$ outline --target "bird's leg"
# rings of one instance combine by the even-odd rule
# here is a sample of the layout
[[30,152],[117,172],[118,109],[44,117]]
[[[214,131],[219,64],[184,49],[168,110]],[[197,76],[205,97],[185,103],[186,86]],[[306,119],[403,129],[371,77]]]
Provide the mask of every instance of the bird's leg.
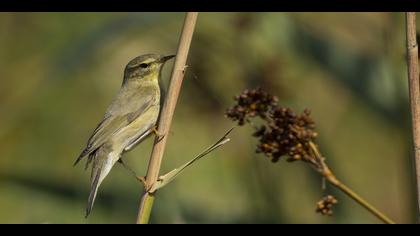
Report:
[[157,126],[154,126],[152,129],[153,134],[157,137],[158,137],[157,143],[158,142],[159,142],[163,139],[164,135],[159,133],[158,129],[157,131]]
[[118,161],[122,166],[132,174],[134,175],[136,179],[142,183],[145,188],[146,186],[146,182],[145,177],[141,176],[139,176],[130,168],[123,162],[122,158],[121,157]]

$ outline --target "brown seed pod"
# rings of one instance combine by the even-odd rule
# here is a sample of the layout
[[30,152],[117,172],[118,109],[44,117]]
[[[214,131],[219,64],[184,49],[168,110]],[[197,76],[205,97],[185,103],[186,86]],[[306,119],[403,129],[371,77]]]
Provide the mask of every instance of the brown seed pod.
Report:
[[337,204],[338,203],[337,199],[333,196],[331,195],[330,195],[323,197],[321,200],[317,202],[316,207],[316,212],[321,214],[324,215],[332,216],[333,214],[333,206]]

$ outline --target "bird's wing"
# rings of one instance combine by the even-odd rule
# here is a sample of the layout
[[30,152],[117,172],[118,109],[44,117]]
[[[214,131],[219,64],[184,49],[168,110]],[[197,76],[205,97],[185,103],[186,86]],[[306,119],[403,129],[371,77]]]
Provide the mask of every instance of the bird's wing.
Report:
[[[74,164],[75,165],[85,156],[92,153],[113,136],[117,132],[122,128],[128,125],[142,114],[152,106],[154,97],[149,94],[143,94],[140,100],[131,99],[129,100],[131,104],[123,104],[127,107],[132,107],[135,109],[127,109],[132,112],[124,112],[124,110],[118,110],[113,113],[107,112],[104,118],[98,125],[89,139],[88,144]],[[110,107],[115,106],[116,103],[113,103]]]

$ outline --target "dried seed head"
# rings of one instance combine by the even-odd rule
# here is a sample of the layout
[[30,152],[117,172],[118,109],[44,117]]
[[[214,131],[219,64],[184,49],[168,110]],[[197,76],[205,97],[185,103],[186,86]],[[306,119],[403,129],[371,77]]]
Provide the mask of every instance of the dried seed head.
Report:
[[314,131],[315,127],[315,123],[310,116],[311,113],[309,109],[305,109],[302,114],[298,115],[289,108],[281,107],[277,106],[278,99],[259,88],[251,90],[245,90],[239,95],[235,97],[237,104],[226,111],[226,116],[234,121],[237,121],[239,125],[243,125],[251,120],[252,118],[259,117],[264,121],[264,125],[257,128],[253,135],[258,138],[260,143],[257,146],[256,152],[265,154],[271,161],[276,162],[282,156],[289,156],[288,161],[294,161],[298,160],[309,161],[311,152],[308,143],[316,138],[318,134]]
[[264,91],[260,88],[256,89],[250,90],[245,90],[239,95],[234,98],[237,103],[234,107],[231,108],[226,111],[226,116],[234,121],[238,121],[238,125],[243,125],[251,118],[258,116],[262,117],[266,117],[266,113],[273,109],[277,104],[278,99],[274,96],[271,95]]
[[333,215],[333,206],[337,204],[338,203],[337,199],[333,196],[331,195],[329,195],[324,197],[319,201],[317,202],[316,207],[316,211],[317,213],[321,213],[322,215],[326,215],[330,216]]

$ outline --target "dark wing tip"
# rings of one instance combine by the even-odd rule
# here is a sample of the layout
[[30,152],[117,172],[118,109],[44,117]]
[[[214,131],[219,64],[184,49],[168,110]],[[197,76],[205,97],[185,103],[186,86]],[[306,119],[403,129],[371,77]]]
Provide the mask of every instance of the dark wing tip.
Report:
[[74,163],[73,162],[73,167],[75,167],[80,161],[83,157],[81,156],[80,155]]
[[77,165],[83,158],[85,156],[80,155],[77,159],[73,164],[73,167]]
[[89,146],[85,148],[80,155],[76,160],[73,165],[74,166],[76,166],[83,158],[84,157],[90,152],[90,148]]

